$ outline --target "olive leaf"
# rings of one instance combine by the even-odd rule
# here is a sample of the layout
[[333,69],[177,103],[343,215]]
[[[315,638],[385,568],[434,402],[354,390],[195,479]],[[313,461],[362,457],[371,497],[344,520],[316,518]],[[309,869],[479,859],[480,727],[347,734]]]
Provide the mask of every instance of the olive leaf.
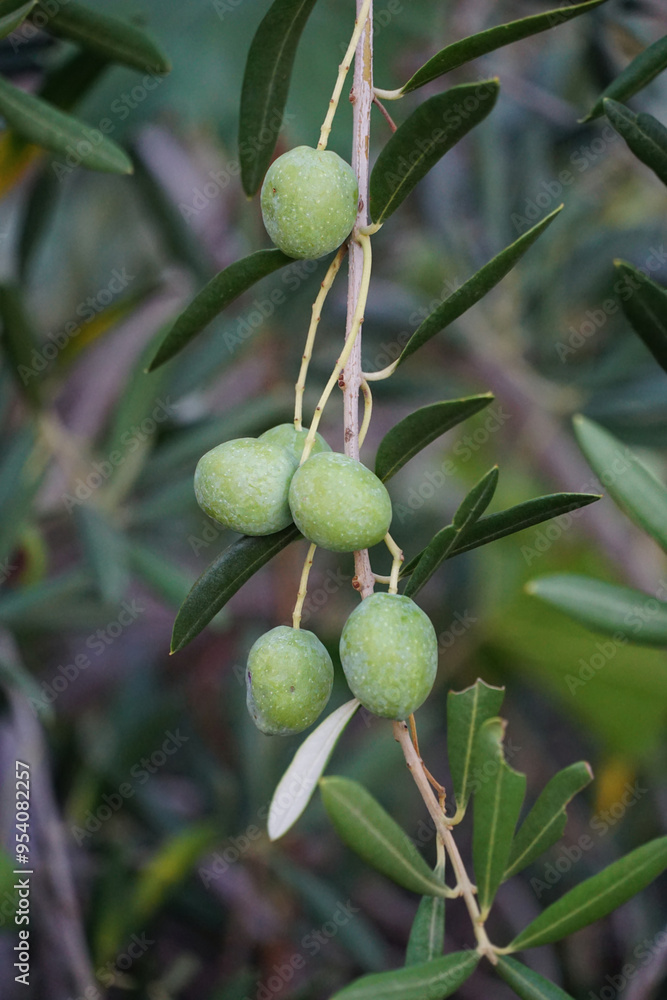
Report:
[[613,126],[640,161],[650,168],[663,183],[667,185],[667,128],[653,116],[643,112],[635,114],[622,104],[606,97],[603,102],[604,112]]
[[239,148],[242,184],[247,195],[251,197],[256,193],[272,157],[282,123],[294,59],[301,34],[317,0],[275,0],[257,29],[249,49],[242,86],[239,129]]
[[334,994],[330,1000],[405,1000],[444,1000],[455,992],[474,972],[480,957],[476,951],[472,950],[456,952],[426,963],[392,971],[367,975]]
[[499,90],[498,80],[492,79],[473,84],[462,84],[423,102],[397,130],[381,150],[370,177],[370,214],[374,223],[384,223],[419,182],[447,151],[489,114],[495,104]]
[[36,0],[4,0],[0,0],[0,39],[4,38],[17,29],[25,19],[35,4]]
[[21,291],[16,285],[1,285],[0,290],[0,316],[2,335],[2,344],[4,352],[10,363],[18,387],[28,401],[36,410],[42,406],[42,377],[33,367],[34,357],[38,352],[37,336],[27,313]]
[[624,101],[631,97],[645,87],[660,73],[667,67],[667,35],[665,35],[635,57],[629,64],[609,85],[598,98],[589,112],[580,122],[587,122],[604,114],[604,100],[609,97],[615,101]]
[[[445,897],[424,896],[421,901],[412,925],[406,952],[405,966],[413,966],[441,957],[444,949],[445,927]],[[436,874],[444,880],[444,874],[436,870]]]
[[479,731],[482,725],[488,720],[497,716],[503,701],[505,689],[492,686],[478,678],[475,684],[461,691],[449,691],[447,699],[447,740],[448,756],[456,804],[455,819],[457,823],[463,818],[471,792],[471,786],[473,767],[473,756]]
[[624,261],[617,260],[613,263],[626,284],[633,290],[631,296],[621,297],[621,307],[634,330],[644,343],[660,366],[667,372],[667,290],[662,287]]
[[571,996],[554,983],[516,960],[505,956],[499,956],[495,971],[514,991],[523,1000],[574,1000]]
[[425,63],[408,81],[400,90],[401,94],[407,94],[470,61],[517,41],[547,30],[564,23],[599,6],[604,0],[587,0],[587,2],[561,7],[493,27],[448,45]]

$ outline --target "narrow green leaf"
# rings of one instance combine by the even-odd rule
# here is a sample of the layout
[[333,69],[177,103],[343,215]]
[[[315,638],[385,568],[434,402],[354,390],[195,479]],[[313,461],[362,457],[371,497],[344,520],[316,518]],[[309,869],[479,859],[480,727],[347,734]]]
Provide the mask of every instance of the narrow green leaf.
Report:
[[502,704],[505,688],[498,688],[487,684],[479,678],[475,684],[459,692],[449,691],[447,701],[447,738],[448,756],[456,803],[456,822],[463,818],[471,792],[471,783],[473,775],[473,754],[479,730],[486,721],[497,716]]
[[291,542],[302,536],[293,524],[277,533],[259,537],[244,536],[234,542],[213,561],[195,583],[180,608],[173,627],[171,652],[175,653],[183,648],[200,633],[240,587],[271,559]]
[[593,774],[589,764],[585,762],[577,762],[554,775],[545,787],[520,827],[513,841],[504,880],[509,878],[527,866],[562,837],[567,821],[566,806],[574,796],[591,782]]
[[452,995],[473,973],[479,961],[479,956],[476,951],[470,950],[453,953],[424,964],[411,966],[406,968],[364,976],[335,994],[330,1000],[441,1000]]
[[430,82],[444,74],[470,61],[510,44],[554,27],[591,10],[606,0],[589,0],[572,6],[565,6],[493,27],[448,45],[424,64],[401,89],[402,94],[406,94]]
[[45,166],[37,172],[30,185],[22,220],[18,251],[19,272],[22,279],[26,278],[32,260],[47,231],[62,186],[48,161]]
[[660,366],[667,372],[667,290],[656,283],[626,262],[617,259],[615,266],[624,281],[633,291],[629,297],[621,299],[621,307],[634,330],[644,343]]
[[631,97],[645,87],[660,73],[667,67],[667,34],[650,46],[633,59],[630,63],[609,85],[598,98],[586,117],[580,120],[585,123],[604,114],[603,102],[607,97],[617,101],[624,101]]
[[0,39],[4,38],[19,27],[34,6],[36,0],[4,0],[0,0]]
[[667,646],[667,603],[641,591],[601,581],[582,575],[562,573],[536,578],[526,585],[527,592],[564,612],[592,630],[615,636],[621,641],[629,641],[643,645]]
[[257,192],[271,160],[282,124],[294,59],[301,35],[316,0],[275,0],[259,26],[248,51],[241,96],[239,134],[239,148],[242,184],[247,195],[251,197]]
[[441,879],[433,873],[406,834],[371,795],[358,783],[349,779],[335,776],[320,779],[320,787],[324,806],[341,840],[367,863],[401,886],[421,895],[444,896],[446,891]]
[[397,209],[404,199],[444,154],[463,138],[470,130],[487,116],[495,105],[499,90],[498,80],[492,79],[473,84],[462,84],[423,102],[396,131],[382,149],[370,176],[370,212],[373,222],[382,223]]
[[79,528],[86,558],[101,598],[110,603],[119,603],[128,587],[129,581],[125,540],[114,528],[101,510],[88,504],[81,504],[75,510],[75,515]]
[[575,416],[574,421],[574,431],[580,446],[589,463],[616,503],[667,552],[667,489],[637,457],[630,449],[596,423],[582,416]]
[[525,795],[526,777],[512,769],[505,761],[503,743],[506,724],[503,719],[493,718],[485,721],[478,730],[473,753],[473,774],[470,784],[474,793],[473,860],[479,905],[483,919],[487,915],[503,878],[507,865],[516,826]]
[[4,581],[16,567],[11,562],[11,556],[31,511],[34,498],[42,479],[42,466],[35,461],[34,448],[34,434],[32,428],[28,425],[21,430],[16,431],[0,457],[0,583]]
[[[571,493],[562,493],[543,496],[529,500],[502,511],[480,518],[452,550],[447,551],[447,558],[489,543],[555,517],[583,507],[600,499],[599,495]],[[402,578],[412,574],[429,547],[434,543],[439,534],[446,536],[440,544],[445,545],[447,539],[455,530],[453,525],[448,525],[439,532],[428,546],[409,561],[404,567],[401,573]]]
[[127,547],[127,559],[131,569],[160,597],[169,603],[178,607],[185,599],[191,586],[190,578],[174,561],[171,557],[165,555],[153,548],[145,545],[137,541],[136,537],[131,539]]
[[438,533],[427,547],[413,572],[404,592],[406,596],[412,597],[420,591],[441,564],[459,543],[463,544],[493,497],[498,482],[498,467],[493,467],[470,491],[464,499],[455,513],[450,531],[444,530]]
[[460,399],[440,402],[420,408],[396,424],[385,436],[378,447],[375,465],[375,473],[384,483],[390,478],[423,448],[450,429],[491,403],[494,398],[491,394],[483,394]]
[[124,151],[115,143],[96,129],[91,128],[43,100],[19,89],[0,77],[0,113],[5,119],[8,125],[18,135],[29,142],[61,154],[74,153],[81,165],[93,170],[123,174],[132,173],[132,164]]
[[643,112],[636,115],[622,104],[607,98],[603,102],[605,113],[612,125],[638,159],[651,169],[663,183],[667,185],[667,128],[653,116]]
[[360,705],[358,700],[352,699],[332,712],[302,743],[275,790],[269,809],[267,828],[270,840],[275,841],[287,833],[304,811],[342,733]]
[[538,973],[515,960],[509,957],[499,956],[495,971],[514,991],[523,1000],[573,1000],[573,998],[558,986]]
[[261,279],[294,261],[277,249],[258,251],[230,265],[213,278],[192,301],[178,318],[165,338],[149,366],[148,371],[154,370],[178,353],[220,313],[232,302]]
[[648,842],[612,864],[596,875],[582,882],[545,910],[514,939],[509,947],[514,951],[541,946],[561,939],[605,916],[620,906],[647,886],[667,868],[667,837],[661,837]]
[[42,386],[40,374],[34,369],[35,354],[39,354],[36,335],[25,307],[20,289],[12,285],[1,285],[0,290],[0,319],[2,327],[2,346],[11,366],[17,385],[24,396],[36,410],[42,406]]
[[128,66],[141,71],[165,74],[171,71],[171,63],[156,43],[147,33],[131,24],[89,8],[72,0],[68,0],[67,5],[38,2],[30,18],[40,15],[38,25],[50,34],[69,40],[82,47],[93,52],[110,61]]
[[399,364],[477,303],[511,271],[523,255],[546,229],[564,207],[560,206],[503,250],[450,295],[423,321],[407,343],[398,360]]
[[[405,966],[413,966],[428,962],[441,957],[444,949],[445,925],[445,897],[424,896],[420,903],[412,925],[406,952]],[[435,873],[444,883],[444,871],[439,871],[436,867]]]

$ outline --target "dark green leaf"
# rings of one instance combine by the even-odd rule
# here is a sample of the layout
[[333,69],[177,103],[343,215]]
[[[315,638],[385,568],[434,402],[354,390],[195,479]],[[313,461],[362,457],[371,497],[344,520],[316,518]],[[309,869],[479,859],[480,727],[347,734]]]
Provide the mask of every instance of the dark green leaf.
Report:
[[80,164],[90,169],[114,173],[127,174],[132,172],[131,161],[119,146],[98,130],[91,128],[43,100],[17,88],[0,76],[0,113],[5,119],[8,125],[18,135],[29,142],[61,154],[74,155]]
[[160,346],[147,370],[151,372],[178,353],[220,313],[232,302],[259,280],[293,261],[278,249],[258,251],[232,264],[215,276],[192,301],[178,318]]
[[334,994],[331,1000],[441,1000],[452,995],[472,974],[479,960],[479,955],[473,950],[454,953],[421,965],[416,965],[393,971],[365,976]]
[[0,583],[4,581],[11,571],[17,568],[10,563],[11,557],[26,520],[30,515],[33,500],[42,479],[42,466],[36,462],[34,451],[34,435],[31,427],[27,426],[20,431],[16,431],[5,452],[0,457]]
[[256,537],[243,536],[228,547],[210,564],[193,586],[180,609],[174,623],[171,646],[171,653],[179,651],[198,635],[241,586],[288,544],[302,536],[293,524],[279,532],[268,536]]
[[[583,507],[600,499],[598,495],[570,493],[562,493],[543,496],[529,500],[500,512],[483,517],[466,533],[466,537],[448,553],[448,558],[489,543],[522,530],[549,519]],[[412,574],[429,547],[418,554],[405,565],[400,577]],[[455,532],[453,525],[448,525],[437,534],[442,535]],[[435,543],[436,535],[430,544]]]
[[638,335],[663,369],[667,372],[667,291],[626,262],[618,260],[614,263],[624,282],[633,290],[629,297],[621,299],[621,306],[627,318]]
[[0,0],[0,39],[4,38],[16,30],[30,12],[37,0],[4,0]]
[[489,393],[450,401],[444,401],[420,408],[396,424],[385,436],[378,447],[375,464],[375,473],[384,483],[390,478],[423,448],[450,429],[491,403],[494,397]]
[[591,466],[616,503],[667,552],[667,489],[630,449],[597,424],[580,415],[574,418],[574,430],[580,446]]
[[283,115],[288,93],[292,68],[300,37],[316,0],[274,0],[253,38],[248,54],[242,87],[239,132],[239,148],[242,184],[247,195],[251,197],[256,193],[272,158],[278,136],[283,123]]
[[107,517],[101,510],[88,504],[81,504],[75,510],[75,516],[80,529],[84,552],[101,598],[110,603],[119,603],[127,588],[129,581],[125,540],[112,526]]
[[[0,685],[17,689],[30,701],[31,709],[45,722],[53,722],[54,714],[52,705],[46,698],[43,690],[22,661],[15,644],[4,638],[0,643]],[[2,891],[2,871],[0,865],[0,891]],[[0,862],[3,855],[0,849]]]
[[555,903],[548,907],[513,940],[510,946],[512,951],[541,946],[561,939],[607,915],[643,889],[661,874],[667,866],[667,837],[661,837],[646,843],[612,864],[596,875],[581,883]]
[[396,131],[382,149],[370,176],[370,212],[373,222],[382,223],[397,209],[404,199],[442,156],[490,113],[496,101],[499,89],[498,80],[488,80],[473,84],[462,84],[423,102]]
[[667,646],[667,603],[641,591],[612,584],[581,575],[563,573],[540,577],[529,582],[526,586],[527,592],[564,612],[579,621],[592,630],[619,637],[621,641],[631,640],[634,644]]
[[522,870],[560,839],[563,834],[567,820],[566,806],[574,796],[591,782],[593,774],[589,764],[585,762],[577,762],[556,774],[545,787],[527,816],[521,825],[513,842],[504,879],[508,878]]
[[459,544],[463,544],[493,497],[498,482],[498,467],[493,467],[470,491],[464,499],[455,513],[450,530],[445,529],[437,534],[425,550],[418,564],[414,569],[404,592],[406,596],[414,597],[428,581],[440,565]]
[[401,886],[421,895],[444,895],[446,891],[442,879],[432,872],[410,839],[373,797],[357,782],[342,777],[328,777],[320,779],[320,787],[324,806],[341,840],[367,863]]
[[652,115],[645,113],[635,114],[622,104],[607,98],[603,103],[605,113],[613,126],[639,160],[649,167],[663,183],[667,185],[667,129]]
[[551,223],[562,209],[560,206],[503,250],[450,295],[423,321],[407,343],[398,360],[399,364],[478,302],[509,273],[523,255]]
[[30,263],[44,236],[56,205],[61,185],[49,162],[37,172],[31,183],[24,210],[18,248],[19,269],[22,279],[26,277]]
[[588,2],[558,8],[493,27],[446,46],[417,71],[401,89],[402,94],[406,94],[432,81],[442,75],[470,61],[514,42],[544,31],[566,22],[599,6],[604,0],[588,0]]
[[108,63],[94,54],[85,51],[76,53],[47,74],[39,96],[45,101],[64,111],[68,111],[81,102],[108,67]]
[[515,960],[508,957],[499,956],[495,969],[498,974],[514,991],[523,1000],[572,1000],[572,997],[555,984],[538,973]]
[[18,386],[31,405],[39,410],[42,402],[41,372],[34,366],[46,367],[48,363],[43,358],[37,347],[36,335],[24,306],[22,295],[18,287],[8,285],[0,286],[0,319],[2,323],[2,344],[9,360]]
[[[445,897],[424,896],[420,903],[412,926],[406,951],[405,966],[412,966],[428,962],[441,957],[444,949],[445,925]],[[440,872],[436,869],[435,874],[444,881],[444,872]]]
[[486,721],[496,716],[500,710],[504,695],[504,689],[488,685],[479,678],[471,687],[459,692],[449,690],[447,702],[447,738],[448,756],[456,803],[455,819],[457,823],[463,818],[471,792],[471,784],[473,773],[473,754],[479,730]]
[[624,101],[631,97],[642,89],[667,67],[667,35],[661,38],[638,55],[631,62],[612,82],[601,94],[586,117],[581,121],[586,122],[600,116],[604,113],[603,103],[606,98],[610,98],[616,101]]
[[67,5],[38,2],[30,18],[40,14],[38,25],[49,33],[71,41],[85,49],[93,51],[105,59],[131,67],[141,71],[165,74],[171,70],[170,62],[152,38],[143,31],[131,24],[91,9],[72,0],[68,0]]
[[506,722],[498,718],[487,719],[479,728],[473,752],[473,770],[470,785],[474,793],[473,862],[477,887],[477,895],[482,917],[486,918],[505,873],[516,827],[525,795],[526,777],[512,769],[505,761],[503,743]]

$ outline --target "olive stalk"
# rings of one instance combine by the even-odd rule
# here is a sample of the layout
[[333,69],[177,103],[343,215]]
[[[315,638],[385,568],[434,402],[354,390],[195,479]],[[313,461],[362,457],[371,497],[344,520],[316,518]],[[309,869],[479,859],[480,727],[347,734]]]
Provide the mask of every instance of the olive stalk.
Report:
[[373,402],[370,387],[366,381],[362,380],[360,384],[360,388],[364,398],[364,415],[358,438],[359,447],[361,447],[365,439],[370,423],[372,416]]
[[334,117],[337,109],[345,79],[349,70],[352,59],[369,16],[372,5],[372,0],[363,0],[361,6],[357,5],[357,18],[354,31],[345,54],[338,68],[338,75],[325,120],[322,126],[317,149],[321,151],[326,149]]
[[311,568],[313,564],[314,556],[317,546],[314,542],[309,547],[302,571],[299,588],[292,618],[292,627],[296,630],[300,629],[303,607],[307,591],[308,580]]
[[402,551],[389,533],[386,533],[384,540],[392,556],[392,565],[389,583],[388,593],[393,594],[397,594],[398,590],[398,584],[400,569],[404,560],[404,556]]

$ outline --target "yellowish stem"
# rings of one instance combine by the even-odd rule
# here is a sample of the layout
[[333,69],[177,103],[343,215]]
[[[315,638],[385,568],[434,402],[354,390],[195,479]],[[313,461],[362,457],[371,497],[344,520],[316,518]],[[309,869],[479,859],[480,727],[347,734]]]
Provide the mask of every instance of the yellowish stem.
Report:
[[362,424],[359,433],[359,447],[363,444],[371,421],[373,405],[372,393],[368,384],[365,380],[361,380],[360,386],[364,399],[364,414]]
[[374,88],[374,95],[381,100],[400,100],[404,95],[401,88],[393,90],[386,90],[379,88]]
[[350,356],[355,341],[363,322],[369,287],[372,267],[372,257],[371,242],[369,237],[359,233],[356,237],[357,242],[361,245],[363,252],[363,266],[361,284],[349,336],[345,342],[343,350],[337,361],[336,365],[315,409],[301,458],[301,464],[306,461],[310,454],[323,411],[333,389],[340,377]]
[[391,535],[386,533],[384,540],[392,556],[392,565],[390,578],[389,591],[390,594],[396,594],[398,590],[398,583],[400,570],[404,557],[403,552],[393,539]]
[[315,543],[312,543],[309,548],[300,579],[300,584],[296,602],[293,613],[292,620],[293,628],[296,630],[300,629],[303,607],[307,591],[308,580],[311,568],[313,564],[314,554],[317,547]]
[[373,576],[375,581],[379,583],[389,585],[391,577],[385,575],[375,574],[374,572]]
[[380,381],[389,378],[395,371],[398,366],[398,358],[395,362],[383,369],[376,372],[366,373],[368,372],[362,372],[362,377],[367,381]]
[[324,302],[339,270],[347,250],[347,246],[345,243],[338,251],[331,263],[322,282],[321,286],[312,308],[312,314],[298,378],[295,388],[295,399],[294,422],[296,430],[302,430],[303,398],[309,364],[312,356],[313,348]]
[[322,126],[317,148],[319,150],[326,150],[328,140],[344,83],[351,64],[352,59],[365,26],[371,6],[372,0],[365,0],[362,7],[346,52],[338,68],[338,75],[327,113]]

